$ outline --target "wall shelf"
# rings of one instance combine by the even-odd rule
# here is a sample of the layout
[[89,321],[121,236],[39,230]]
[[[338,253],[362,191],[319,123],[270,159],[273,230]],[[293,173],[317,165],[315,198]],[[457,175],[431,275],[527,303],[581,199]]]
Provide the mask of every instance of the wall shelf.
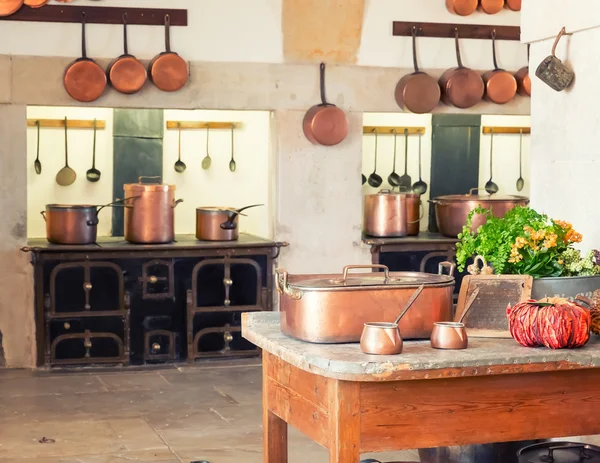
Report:
[[127,25],[144,25],[165,26],[165,15],[170,15],[170,26],[188,26],[188,11],[184,9],[133,8],[125,7],[66,6],[48,5],[40,8],[32,8],[25,6],[12,15],[0,18],[0,20],[9,21],[47,22],[60,23],[82,23],[82,13],[86,13],[86,23],[103,24],[123,24],[123,15],[127,13]]
[[[37,126],[36,122],[39,121],[41,128],[65,128],[65,123],[64,119],[27,119],[27,127],[35,127]],[[94,120],[85,120],[67,119],[67,128],[90,129],[94,127]],[[100,130],[105,129],[107,123],[103,120],[96,120],[96,128]]]
[[521,134],[521,130],[523,134],[531,134],[531,127],[499,127],[485,126],[481,128],[483,134]]
[[382,126],[363,126],[363,134],[372,134],[376,133],[379,135],[385,134],[388,135],[393,135],[395,130],[396,135],[404,135],[406,128],[408,135],[423,135],[426,131],[426,127],[404,127]]
[[212,122],[190,121],[168,121],[166,126],[169,130],[173,129],[177,130],[179,129],[183,130],[188,129],[229,129],[234,128],[238,129],[242,127],[242,124],[238,122]]
[[493,31],[496,31],[496,40],[505,40],[520,41],[520,26],[506,26],[484,25],[441,23],[413,22],[393,21],[393,35],[412,37],[413,28],[416,27],[418,36],[425,37],[448,38],[454,39],[457,29],[459,34],[459,39],[484,39],[491,40]]

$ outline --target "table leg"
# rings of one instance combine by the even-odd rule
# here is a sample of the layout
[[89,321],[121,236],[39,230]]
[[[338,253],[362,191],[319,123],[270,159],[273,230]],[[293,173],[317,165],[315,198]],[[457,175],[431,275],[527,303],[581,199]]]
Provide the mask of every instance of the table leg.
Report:
[[328,387],[329,421],[329,463],[360,463],[360,424],[359,383],[334,380],[330,380]]
[[263,372],[263,392],[262,396],[263,408],[263,443],[264,463],[287,463],[288,459],[288,446],[287,423],[270,411],[268,400],[268,363],[270,354],[263,352],[263,360],[262,364]]

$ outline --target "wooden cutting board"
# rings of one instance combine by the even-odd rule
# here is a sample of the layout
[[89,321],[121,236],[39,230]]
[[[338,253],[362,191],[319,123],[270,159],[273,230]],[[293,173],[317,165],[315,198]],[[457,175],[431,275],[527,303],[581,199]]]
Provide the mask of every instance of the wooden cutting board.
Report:
[[472,292],[479,287],[480,291],[464,321],[468,336],[477,337],[511,338],[506,315],[507,306],[530,298],[531,294],[533,278],[527,275],[484,275],[472,276],[463,277],[456,311],[455,320],[459,319],[463,313],[465,304]]

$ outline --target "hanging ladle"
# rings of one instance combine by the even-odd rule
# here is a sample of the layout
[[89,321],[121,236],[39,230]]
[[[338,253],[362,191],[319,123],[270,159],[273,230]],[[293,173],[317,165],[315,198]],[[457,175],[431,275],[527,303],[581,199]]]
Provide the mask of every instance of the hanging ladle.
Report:
[[67,130],[68,122],[66,116],[64,120],[65,130],[65,166],[57,173],[56,177],[56,181],[58,185],[63,186],[68,186],[74,183],[76,179],[76,173],[68,164],[68,147]]
[[234,128],[235,128],[234,124],[232,124],[231,129],[231,159],[229,163],[229,168],[231,172],[235,172],[236,170],[236,162],[234,158]]
[[400,178],[399,183],[399,187],[407,191],[411,190],[412,183],[410,175],[408,173],[408,129],[406,128],[404,129],[405,141],[405,170],[404,174]]
[[96,140],[97,124],[96,119],[94,119],[93,126],[94,131],[93,132],[93,163],[91,168],[86,172],[86,176],[87,180],[91,182],[98,182],[101,176],[101,172],[95,167],[96,149]]
[[181,126],[179,122],[178,124],[178,160],[174,163],[174,168],[177,173],[183,173],[186,169],[186,164],[182,161],[181,160]]
[[422,195],[426,193],[428,187],[427,183],[422,180],[421,157],[421,146],[422,134],[419,134],[419,140],[418,138],[419,148],[419,180],[413,184],[412,188],[413,192],[417,194]]
[[378,135],[376,129],[374,129],[375,139],[375,153],[374,170],[368,178],[368,184],[374,188],[378,188],[382,183],[382,179],[376,172],[377,165],[378,143]]
[[393,171],[388,177],[388,183],[393,187],[398,187],[400,184],[400,177],[395,171],[396,166],[397,148],[397,136],[396,131],[397,130],[393,129],[394,139],[394,146],[393,167]]
[[36,158],[34,162],[34,168],[37,175],[41,174],[42,168],[41,162],[39,161],[40,147],[40,121],[36,119],[37,135],[37,154]]
[[365,323],[360,341],[360,346],[363,353],[379,355],[393,355],[402,353],[403,342],[399,328],[399,322],[416,300],[424,289],[425,285],[421,285],[411,297],[406,305],[393,323],[381,322],[369,323]]
[[211,164],[211,160],[209,152],[209,131],[210,127],[207,123],[206,142],[206,155],[203,159],[201,164],[203,169],[207,170],[210,168]]
[[524,180],[522,174],[522,149],[523,135],[523,131],[524,130],[520,129],[520,141],[519,162],[519,169],[520,175],[516,183],[516,187],[519,192],[523,190],[524,184]]
[[485,186],[485,190],[491,195],[497,193],[499,189],[498,185],[492,180],[493,174],[493,130],[490,133],[490,179],[486,182]]

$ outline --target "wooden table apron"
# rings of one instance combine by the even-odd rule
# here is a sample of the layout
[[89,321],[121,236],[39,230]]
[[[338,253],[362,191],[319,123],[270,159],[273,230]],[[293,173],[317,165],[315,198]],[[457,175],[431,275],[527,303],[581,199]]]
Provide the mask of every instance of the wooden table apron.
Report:
[[347,381],[330,378],[302,370],[263,350],[263,414],[265,463],[287,463],[287,424],[294,426],[316,442],[329,449],[330,463],[359,463],[361,453],[444,446],[475,444],[580,435],[600,434],[600,420],[595,412],[600,404],[600,368],[572,368],[540,364],[522,365],[511,370],[503,366],[503,374],[488,373],[484,376],[470,376],[466,369],[449,369],[436,372],[435,376],[391,381]]

